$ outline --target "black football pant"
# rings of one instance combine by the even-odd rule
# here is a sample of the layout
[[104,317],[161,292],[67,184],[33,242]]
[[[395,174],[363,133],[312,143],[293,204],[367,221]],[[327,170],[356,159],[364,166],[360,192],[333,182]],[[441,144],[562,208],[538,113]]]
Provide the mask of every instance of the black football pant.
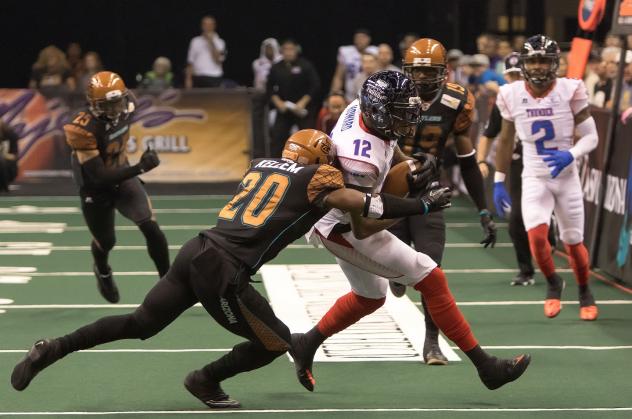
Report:
[[167,239],[153,218],[150,200],[138,178],[132,178],[122,182],[113,189],[109,190],[89,190],[81,187],[80,194],[82,211],[88,227],[93,237],[91,248],[95,263],[102,274],[109,271],[108,256],[116,241],[114,220],[115,216],[115,209],[138,226],[145,238],[149,254],[162,278],[167,272],[170,266]]
[[[418,215],[405,218],[390,228],[388,230],[408,245],[413,244],[416,250],[427,255],[440,266],[441,264],[446,239],[445,226],[445,220],[442,210],[424,215]],[[424,310],[426,333],[426,340],[437,341],[438,337],[439,329],[433,321],[427,308],[423,296],[421,299]]]
[[[226,252],[205,238],[198,236],[186,243],[181,249],[168,272],[149,292],[140,306],[132,314],[104,317],[59,339],[63,356],[72,352],[123,339],[148,339],[162,330],[186,310],[199,301],[210,315],[224,328],[249,340],[235,346],[230,352],[203,368],[213,380],[220,381],[242,372],[249,371],[266,365],[289,349],[290,332],[286,325],[275,316],[267,300],[246,281],[232,282],[243,271],[239,263]],[[201,275],[192,265],[192,260],[203,252],[205,257],[211,257],[217,275],[213,277]]]

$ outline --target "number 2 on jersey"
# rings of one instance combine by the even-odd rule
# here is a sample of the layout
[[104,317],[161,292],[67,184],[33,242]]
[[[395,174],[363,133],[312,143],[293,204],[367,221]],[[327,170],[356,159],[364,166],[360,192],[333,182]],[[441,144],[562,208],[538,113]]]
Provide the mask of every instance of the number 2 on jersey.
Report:
[[371,149],[371,143],[367,140],[363,140],[357,139],[353,141],[354,145],[354,155],[359,156],[370,158],[369,152]]
[[531,131],[532,135],[540,134],[540,131],[544,130],[544,134],[539,138],[535,142],[537,153],[540,155],[545,155],[547,150],[557,150],[557,147],[548,148],[544,146],[544,142],[552,140],[555,138],[555,133],[553,123],[549,120],[538,120],[533,122]]
[[[257,227],[262,226],[274,212],[282,200],[290,183],[289,178],[285,175],[277,173],[270,174],[262,179],[262,172],[249,172],[242,181],[241,185],[241,189],[233,198],[220,212],[217,217],[228,220],[233,220],[239,211],[245,206],[245,210],[242,213],[241,218],[242,224]],[[255,194],[249,199],[246,206],[246,199],[254,189],[257,189]]]

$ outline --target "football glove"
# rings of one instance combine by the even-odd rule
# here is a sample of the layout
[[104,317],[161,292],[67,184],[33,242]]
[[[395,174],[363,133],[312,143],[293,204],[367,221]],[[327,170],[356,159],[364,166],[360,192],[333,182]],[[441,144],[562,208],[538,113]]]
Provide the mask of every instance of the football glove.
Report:
[[489,246],[494,247],[497,240],[497,230],[495,224],[489,211],[487,210],[482,210],[480,213],[480,220],[483,230],[485,237],[479,242],[486,248]]
[[511,211],[511,199],[505,188],[504,182],[495,182],[494,185],[493,197],[494,203],[496,210],[497,215],[501,217],[505,217],[507,212]]
[[574,158],[572,154],[568,151],[550,150],[545,150],[543,153],[546,157],[543,159],[551,169],[551,174],[554,179],[569,165],[573,162]]
[[419,198],[422,203],[425,207],[424,215],[425,214],[438,211],[451,207],[450,197],[451,199],[451,192],[450,188],[446,187],[436,187],[427,191]]
[[147,148],[140,158],[138,165],[142,173],[147,172],[157,167],[160,163],[159,157],[155,151],[151,148]]
[[421,152],[413,154],[413,158],[421,163],[421,168],[407,174],[407,179],[409,187],[409,196],[417,196],[426,191],[431,184],[439,178],[439,171],[437,161],[433,155]]

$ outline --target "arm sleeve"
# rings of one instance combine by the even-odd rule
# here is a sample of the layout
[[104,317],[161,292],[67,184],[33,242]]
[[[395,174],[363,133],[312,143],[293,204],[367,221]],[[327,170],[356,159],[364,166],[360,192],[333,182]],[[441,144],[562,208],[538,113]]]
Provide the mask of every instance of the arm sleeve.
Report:
[[577,133],[580,137],[572,148],[569,150],[575,159],[587,154],[597,147],[598,143],[598,135],[596,125],[594,118],[591,116],[586,119],[576,126]]
[[511,113],[507,99],[505,89],[501,88],[496,99],[496,105],[498,108],[502,117],[507,120],[513,122],[514,119]]
[[570,101],[570,106],[574,116],[581,111],[588,106],[588,95],[587,90],[583,81],[578,80],[577,86],[572,97]]
[[484,182],[479,167],[477,163],[475,154],[471,154],[466,156],[458,158],[460,169],[461,167],[462,177],[468,192],[470,196],[476,205],[479,211],[487,208],[485,193]]
[[326,195],[336,189],[344,188],[344,183],[342,173],[337,169],[327,164],[323,164],[316,170],[309,183],[307,189],[307,194],[308,200],[311,204],[319,207],[323,207],[323,202]]
[[466,100],[464,104],[455,121],[454,128],[454,133],[457,135],[465,133],[470,127],[473,121],[474,112],[475,99],[471,92],[468,89],[466,92]]
[[102,159],[98,156],[88,160],[82,164],[82,167],[95,185],[115,185],[125,180],[133,177],[139,175],[141,172],[139,165],[115,168],[106,168]]
[[500,132],[502,119],[498,106],[494,105],[490,114],[489,120],[487,122],[483,135],[488,138],[492,139],[498,136]]

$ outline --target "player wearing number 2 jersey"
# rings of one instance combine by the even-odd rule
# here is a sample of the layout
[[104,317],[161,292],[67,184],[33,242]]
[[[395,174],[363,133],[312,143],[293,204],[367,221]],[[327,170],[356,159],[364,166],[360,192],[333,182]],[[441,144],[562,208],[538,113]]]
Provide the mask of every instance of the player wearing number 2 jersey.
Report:
[[[524,166],[522,174],[522,212],[525,227],[528,233],[531,251],[547,281],[548,287],[544,310],[545,315],[551,318],[557,316],[561,309],[560,299],[565,282],[555,273],[550,244],[547,240],[550,218],[554,211],[562,240],[570,257],[571,263],[579,288],[580,318],[584,320],[596,320],[598,313],[594,299],[588,286],[588,253],[583,243],[584,211],[580,181],[574,160],[588,153],[596,147],[598,140],[595,123],[589,112],[586,89],[582,81],[556,77],[560,51],[556,42],[544,35],[536,35],[526,41],[520,53],[520,64],[526,81],[512,83],[501,87],[496,103],[503,118],[497,157],[497,171],[495,175],[494,198],[496,207],[500,212],[510,201],[504,187],[504,179],[510,164],[515,133],[522,142]],[[574,143],[575,133],[580,138]]]

